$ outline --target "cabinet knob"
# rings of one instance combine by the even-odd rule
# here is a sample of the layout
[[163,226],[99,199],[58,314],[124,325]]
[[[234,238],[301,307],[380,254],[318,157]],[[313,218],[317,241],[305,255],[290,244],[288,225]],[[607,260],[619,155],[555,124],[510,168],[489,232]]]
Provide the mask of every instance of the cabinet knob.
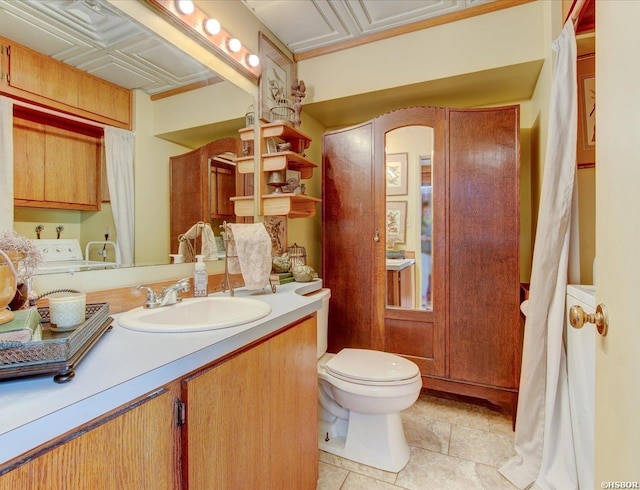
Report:
[[379,229],[377,228],[375,229],[374,238],[374,242],[379,242],[380,240],[380,236]]
[[586,322],[595,324],[598,332],[601,336],[606,336],[608,332],[608,313],[605,304],[598,304],[596,308],[596,312],[592,314],[587,314],[580,305],[575,305],[570,308],[569,315],[569,320],[572,327],[578,329],[582,328]]

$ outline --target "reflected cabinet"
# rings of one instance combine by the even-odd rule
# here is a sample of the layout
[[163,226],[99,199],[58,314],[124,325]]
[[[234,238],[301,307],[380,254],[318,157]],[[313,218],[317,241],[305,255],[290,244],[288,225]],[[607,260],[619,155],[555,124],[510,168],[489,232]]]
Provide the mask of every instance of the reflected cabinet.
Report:
[[519,112],[518,106],[481,109],[452,109],[432,107],[415,107],[391,112],[360,125],[324,134],[323,153],[323,281],[332,291],[329,325],[329,350],[334,353],[347,346],[383,350],[405,356],[419,365],[425,389],[488,400],[514,415],[517,401],[522,335],[519,317]]

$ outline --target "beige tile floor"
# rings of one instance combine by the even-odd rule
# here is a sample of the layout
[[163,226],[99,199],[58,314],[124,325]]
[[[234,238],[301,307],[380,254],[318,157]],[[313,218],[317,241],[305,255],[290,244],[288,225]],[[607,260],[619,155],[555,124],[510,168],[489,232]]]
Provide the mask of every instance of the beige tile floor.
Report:
[[422,394],[414,406],[402,413],[406,439],[412,449],[409,463],[398,473],[387,472],[337,457],[320,450],[318,490],[385,490],[400,489],[463,490],[484,489],[488,490],[515,489],[498,471],[499,467],[514,454],[511,421],[508,415],[483,407]]

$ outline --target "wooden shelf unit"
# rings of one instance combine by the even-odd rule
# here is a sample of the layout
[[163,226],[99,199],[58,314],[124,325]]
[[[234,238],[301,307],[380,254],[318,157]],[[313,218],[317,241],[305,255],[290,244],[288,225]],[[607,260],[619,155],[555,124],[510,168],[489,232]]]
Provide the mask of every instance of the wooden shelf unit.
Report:
[[[311,161],[304,155],[295,151],[287,151],[267,152],[267,139],[273,138],[283,142],[290,142],[292,147],[302,152],[310,146],[311,138],[299,130],[283,122],[261,124],[259,141],[255,141],[255,133],[254,128],[250,127],[239,130],[240,140],[247,143],[253,142],[256,151],[260,150],[260,169],[259,182],[257,194],[259,207],[258,214],[265,216],[286,216],[292,219],[313,217],[316,212],[316,204],[322,200],[303,194],[270,192],[271,190],[267,184],[270,173],[291,170],[299,171],[301,180],[310,179],[317,164]],[[234,204],[236,216],[252,216],[254,207],[254,196],[237,196],[230,199]],[[246,156],[235,159],[238,173],[249,174],[254,173],[254,163],[253,156]]]

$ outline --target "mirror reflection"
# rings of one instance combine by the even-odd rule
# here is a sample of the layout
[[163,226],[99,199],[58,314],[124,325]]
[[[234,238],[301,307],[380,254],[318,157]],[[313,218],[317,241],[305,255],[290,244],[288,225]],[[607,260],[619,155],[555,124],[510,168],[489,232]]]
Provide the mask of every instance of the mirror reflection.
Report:
[[[80,14],[65,7],[65,2],[38,3],[29,14],[21,11],[22,4],[0,0],[0,24],[2,36],[48,57],[65,60],[56,54],[72,51],[77,59],[90,59],[92,74],[132,91],[131,119],[135,133],[135,148],[134,173],[135,193],[134,266],[167,264],[177,242],[170,232],[171,215],[169,162],[171,157],[184,154],[221,138],[237,137],[239,128],[244,127],[247,108],[255,102],[252,94],[230,82],[222,79],[209,68],[129,18],[108,1],[96,0],[91,3],[100,7],[100,16],[93,10]],[[87,210],[24,206],[14,207],[14,230],[29,238],[47,240],[72,240],[78,242],[82,260],[104,265],[117,263],[116,251],[112,244],[118,237],[106,181],[105,168],[102,164],[102,193],[99,209]],[[237,193],[230,181],[234,173],[234,164],[222,154],[223,163],[212,164],[212,188],[217,203],[225,202],[225,195]],[[108,51],[126,46],[126,55],[135,60],[142,60],[142,66],[124,70],[117,64],[101,64],[101,59],[121,59]],[[76,50],[64,49],[45,34],[34,36],[29,32],[49,32],[41,26],[53,24],[64,32],[64,46],[74,45]],[[121,37],[125,31],[136,41],[121,42],[111,49],[109,33],[118,32]],[[230,211],[217,206],[213,214],[230,221]],[[25,148],[32,148],[29,132],[22,131]],[[191,226],[203,219],[209,221],[208,216],[200,214],[192,220]],[[98,54],[90,51],[94,44],[103,49]],[[190,88],[175,91],[171,83]],[[212,221],[212,228],[219,237],[218,225]],[[104,140],[96,136],[99,145],[104,150]],[[61,184],[48,188],[61,189]],[[182,226],[182,233],[190,228]],[[85,58],[78,55],[81,49]]]
[[386,228],[387,246],[386,253],[387,307],[432,310],[431,274],[433,269],[432,258],[432,244],[433,196],[431,163],[433,159],[433,129],[425,126],[407,126],[388,132],[385,137],[386,159]]

